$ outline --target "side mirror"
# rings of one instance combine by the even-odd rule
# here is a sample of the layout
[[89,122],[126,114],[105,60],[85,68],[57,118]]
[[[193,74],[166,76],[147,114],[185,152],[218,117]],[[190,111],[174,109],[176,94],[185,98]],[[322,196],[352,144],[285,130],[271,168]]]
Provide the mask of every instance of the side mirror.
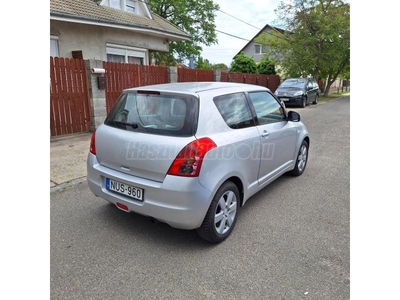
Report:
[[296,112],[292,111],[289,111],[288,114],[288,120],[294,122],[299,122],[300,120],[300,114]]

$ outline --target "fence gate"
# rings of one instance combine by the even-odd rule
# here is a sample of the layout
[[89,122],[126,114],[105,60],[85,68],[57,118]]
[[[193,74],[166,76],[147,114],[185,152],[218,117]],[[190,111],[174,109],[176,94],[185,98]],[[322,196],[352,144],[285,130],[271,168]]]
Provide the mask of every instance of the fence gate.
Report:
[[124,89],[153,84],[168,83],[168,72],[167,67],[139,65],[125,63],[107,62],[103,62],[103,66],[106,72],[105,74],[106,80],[106,88],[105,92],[106,96],[106,110],[108,114],[120,95]]
[[89,96],[87,75],[84,60],[80,59],[72,59],[66,58],[50,57],[50,124],[51,136],[56,136],[75,133],[85,132],[89,132],[91,125],[90,100]]
[[213,71],[211,70],[202,70],[194,69],[178,68],[178,82],[198,82],[213,81]]

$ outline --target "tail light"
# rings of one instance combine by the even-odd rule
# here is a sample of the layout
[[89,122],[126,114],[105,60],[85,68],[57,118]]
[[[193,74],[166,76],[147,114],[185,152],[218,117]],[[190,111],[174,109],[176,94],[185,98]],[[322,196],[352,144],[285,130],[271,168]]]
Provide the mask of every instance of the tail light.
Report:
[[94,154],[95,156],[96,154],[95,138],[95,131],[92,135],[90,145],[90,153]]
[[171,175],[189,177],[196,177],[199,175],[203,159],[207,152],[212,149],[217,147],[215,143],[211,139],[207,138],[201,138],[190,143],[183,148],[177,156],[169,169],[168,174]]

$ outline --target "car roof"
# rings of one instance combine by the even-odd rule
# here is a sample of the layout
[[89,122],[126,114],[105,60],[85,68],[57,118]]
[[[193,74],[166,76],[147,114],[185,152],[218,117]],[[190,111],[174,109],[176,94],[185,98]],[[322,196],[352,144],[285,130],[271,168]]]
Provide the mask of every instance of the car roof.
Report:
[[178,83],[171,83],[151,85],[132,88],[123,91],[149,91],[170,92],[174,92],[192,94],[196,94],[202,92],[213,90],[221,89],[234,88],[245,91],[262,90],[269,90],[268,88],[261,86],[257,85],[240,83],[226,82],[182,82]]

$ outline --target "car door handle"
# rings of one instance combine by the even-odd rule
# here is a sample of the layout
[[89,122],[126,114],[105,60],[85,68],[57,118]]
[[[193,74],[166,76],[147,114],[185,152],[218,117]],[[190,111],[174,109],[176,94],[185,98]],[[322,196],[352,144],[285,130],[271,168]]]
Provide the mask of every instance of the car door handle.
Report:
[[270,133],[268,131],[264,130],[261,136],[264,137],[268,137]]

